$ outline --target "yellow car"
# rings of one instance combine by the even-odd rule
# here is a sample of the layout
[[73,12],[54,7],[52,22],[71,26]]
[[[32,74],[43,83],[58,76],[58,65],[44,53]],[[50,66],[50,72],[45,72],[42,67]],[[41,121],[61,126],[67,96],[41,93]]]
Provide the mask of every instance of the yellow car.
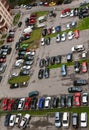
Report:
[[49,6],[55,6],[56,4],[56,2],[53,2],[49,3]]

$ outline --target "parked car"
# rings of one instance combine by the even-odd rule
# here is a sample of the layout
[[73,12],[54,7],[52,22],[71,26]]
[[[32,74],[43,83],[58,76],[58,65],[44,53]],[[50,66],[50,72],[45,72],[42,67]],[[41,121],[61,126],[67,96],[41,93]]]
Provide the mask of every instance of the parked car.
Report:
[[56,37],[56,41],[58,44],[61,40],[61,35],[59,34],[58,33]]
[[61,68],[61,72],[62,76],[66,76],[67,74],[67,68],[65,64],[63,64]]
[[78,86],[73,86],[75,87],[69,87],[68,90],[69,93],[82,92],[82,88]]
[[17,113],[19,114],[16,114],[15,124],[18,124],[20,122],[22,114],[21,113]]
[[28,93],[28,97],[34,97],[39,95],[39,91],[33,91]]
[[50,107],[51,103],[50,105],[51,101],[51,97],[46,97],[45,100],[44,107],[46,108],[50,108]]
[[55,127],[60,128],[62,125],[62,113],[58,112],[56,112],[55,115]]
[[85,50],[84,45],[74,45],[76,46],[72,47],[71,51],[72,49],[72,52],[77,52],[84,51]]
[[15,124],[16,115],[12,115],[10,116],[9,125],[11,127],[13,127]]
[[35,110],[37,108],[37,104],[38,98],[37,97],[33,97],[31,101],[31,106],[30,106],[32,110]]
[[12,109],[13,111],[13,105],[15,101],[14,99],[10,99],[8,103],[7,110],[11,111]]
[[73,39],[74,35],[73,31],[69,31],[68,34],[68,38],[69,40]]
[[62,95],[60,99],[60,106],[62,107],[66,107],[66,96],[64,95]]
[[87,51],[83,51],[81,57],[83,58],[87,58]]
[[72,107],[73,103],[73,96],[72,95],[68,95],[66,101],[66,106],[68,107]]
[[45,68],[44,72],[44,76],[45,78],[49,78],[50,72],[49,68]]
[[44,67],[45,63],[45,59],[43,58],[44,59],[40,59],[39,64],[40,69],[41,68]]
[[9,99],[8,98],[4,98],[2,102],[2,108],[3,110],[7,110],[8,106]]
[[77,61],[75,61],[74,66],[74,71],[77,73],[81,72],[80,71],[81,66],[79,62]]
[[28,69],[24,69],[20,71],[20,75],[22,76],[31,74],[30,73],[30,71],[26,70]]
[[61,36],[61,41],[65,41],[66,39],[66,32],[64,32]]
[[55,55],[55,64],[57,64],[61,63],[61,55],[57,55],[56,57]]
[[74,36],[77,40],[79,37],[79,30],[75,30],[74,32]]
[[46,37],[48,38],[45,38],[45,43],[46,45],[50,45],[50,39],[51,41],[50,37]]
[[69,116],[69,112],[65,112],[64,111],[63,116],[62,124],[64,128],[68,128],[69,126],[69,120],[70,122]]
[[22,22],[21,20],[18,24],[18,27],[21,27],[22,26]]
[[25,114],[22,118],[20,122],[18,127],[22,129],[25,129],[27,127],[27,123],[28,124],[31,117],[30,114]]
[[50,64],[53,65],[55,64],[55,56],[52,56],[50,59]]
[[83,79],[76,79],[78,80],[74,80],[73,84],[74,86],[78,86],[87,85],[87,83],[88,85],[87,80]]
[[88,71],[88,67],[87,62],[82,62],[82,67],[81,68],[83,73],[86,73]]
[[80,127],[85,128],[87,127],[88,123],[88,116],[86,112],[82,112],[80,115]]
[[25,111],[30,109],[31,103],[32,98],[25,98],[24,108],[23,108]]
[[41,45],[44,46],[45,44],[45,39],[43,38],[41,38]]
[[71,62],[72,60],[72,53],[68,53],[66,56],[67,60],[67,62]]
[[48,67],[50,63],[50,57],[46,57],[45,62],[45,67]]
[[18,106],[20,99],[16,98],[18,99],[15,99],[15,101],[13,105],[13,110],[17,110],[18,108]]
[[39,99],[38,106],[39,109],[43,109],[44,107],[45,99],[46,98],[42,97]]
[[52,107],[55,108],[57,108],[59,104],[59,97],[55,96],[56,97],[53,97],[52,103]]
[[85,106],[89,105],[88,104],[88,93],[83,93],[82,96],[82,104]]
[[79,92],[75,93],[74,94],[74,106],[80,106],[81,104],[81,93]]
[[19,88],[19,84],[17,83],[12,84],[10,85],[10,89]]
[[79,126],[79,117],[78,113],[73,113],[72,116],[72,124],[73,128],[78,128]]
[[44,69],[40,69],[38,73],[38,78],[41,79],[43,78],[44,73]]
[[23,110],[23,109],[25,102],[25,98],[21,98],[19,101],[18,106],[18,110]]
[[5,127],[9,126],[9,122],[11,115],[11,113],[7,113],[9,114],[6,114],[4,122],[4,126],[7,126]]

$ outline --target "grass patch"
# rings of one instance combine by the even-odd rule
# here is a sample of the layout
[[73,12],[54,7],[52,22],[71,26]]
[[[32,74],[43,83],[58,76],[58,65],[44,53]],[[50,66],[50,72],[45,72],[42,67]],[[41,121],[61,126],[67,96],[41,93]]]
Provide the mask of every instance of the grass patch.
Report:
[[2,39],[6,38],[7,34],[3,34],[1,38]]
[[18,13],[14,16],[13,25],[14,23],[14,27],[18,22],[20,18],[21,14],[19,13]]
[[4,45],[4,40],[0,40],[0,47],[3,43]]
[[33,30],[33,31],[31,35],[31,38],[22,42],[21,45],[22,46],[24,44],[28,44],[28,48],[37,48],[39,44],[39,41],[41,37],[42,28],[40,28]]
[[44,15],[48,15],[49,11],[38,11],[40,12],[35,12],[33,13],[37,13],[37,17],[44,16]]
[[[61,67],[64,63],[66,66],[70,66],[74,65],[74,60],[73,62],[69,62],[63,63],[52,65],[49,66],[50,69],[57,68]],[[84,60],[80,59],[82,60],[79,60],[80,64],[84,61],[87,61],[85,62],[89,63],[89,59]]]
[[11,78],[8,80],[8,82],[9,84],[18,83],[26,82],[31,78],[28,76],[19,76]]

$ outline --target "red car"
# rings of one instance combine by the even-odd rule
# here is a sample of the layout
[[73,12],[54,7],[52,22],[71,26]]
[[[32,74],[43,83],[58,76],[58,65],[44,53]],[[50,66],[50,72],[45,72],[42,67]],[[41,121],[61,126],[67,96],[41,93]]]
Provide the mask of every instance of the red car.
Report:
[[80,106],[81,104],[81,99],[80,101],[81,97],[81,93],[75,93],[74,96],[74,106]]
[[86,73],[88,69],[87,62],[82,62],[82,72],[85,73]]
[[7,38],[7,42],[13,42],[14,40],[14,38],[8,37]]
[[44,2],[43,6],[49,6],[49,3],[48,2]]
[[74,32],[74,36],[77,40],[79,37],[79,30],[75,30]]
[[8,111],[13,110],[13,105],[15,101],[16,100],[13,99],[9,100],[7,110],[10,110]]
[[2,58],[1,56],[0,61],[0,63],[5,63],[6,62],[6,58]]
[[26,98],[24,106],[24,110],[29,110],[30,108],[32,98]]
[[8,109],[8,105],[9,99],[8,98],[4,98],[2,102],[2,108],[3,110],[7,110]]
[[31,24],[35,24],[36,22],[36,20],[32,18],[32,19],[29,20],[30,25]]
[[69,13],[71,11],[70,8],[65,8],[67,9],[62,10],[62,14]]

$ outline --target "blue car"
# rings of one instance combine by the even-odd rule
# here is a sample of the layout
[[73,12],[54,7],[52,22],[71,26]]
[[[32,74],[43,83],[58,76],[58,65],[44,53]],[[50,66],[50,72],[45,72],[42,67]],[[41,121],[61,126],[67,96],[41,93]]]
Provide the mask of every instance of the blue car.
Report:
[[64,63],[61,68],[61,72],[62,76],[66,76],[67,75],[67,71],[66,66]]
[[61,26],[56,26],[55,28],[56,32],[60,32],[61,30]]
[[43,109],[44,107],[45,98],[43,97],[42,96],[39,100],[38,107],[39,109]]

